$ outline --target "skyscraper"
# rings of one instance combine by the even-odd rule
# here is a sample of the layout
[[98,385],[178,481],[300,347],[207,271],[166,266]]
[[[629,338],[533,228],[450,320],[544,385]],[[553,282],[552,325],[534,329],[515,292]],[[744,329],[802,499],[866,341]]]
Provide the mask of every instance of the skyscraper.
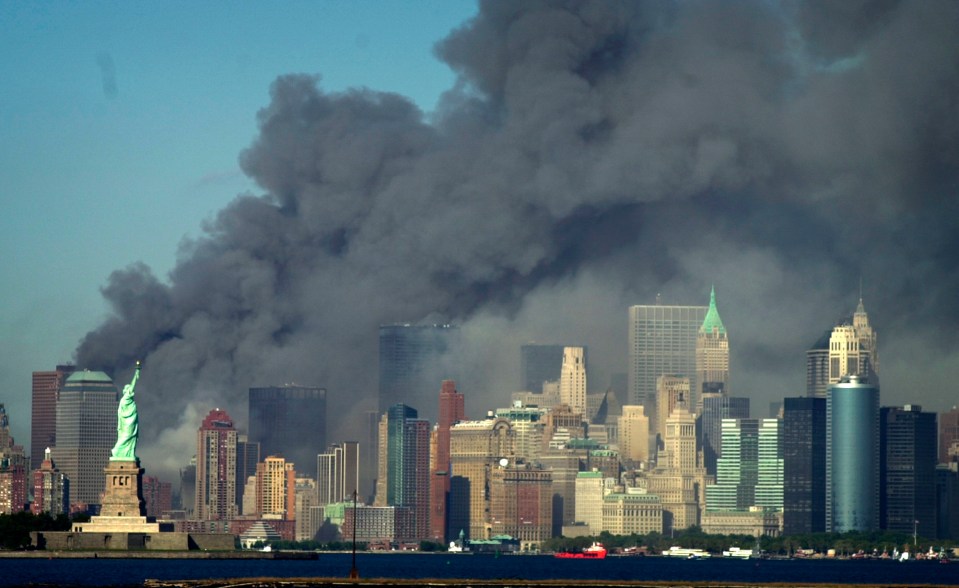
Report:
[[236,499],[237,467],[237,433],[232,420],[226,412],[218,408],[210,411],[201,424],[197,434],[196,475],[194,514],[195,520],[230,520],[238,514]]
[[783,532],[787,535],[821,533],[826,530],[826,485],[826,398],[808,397],[785,398],[783,415],[784,499]]
[[806,353],[806,396],[825,399],[829,380],[829,367],[830,341],[832,334],[832,329],[828,329]]
[[729,377],[729,343],[726,330],[720,317],[716,304],[715,288],[711,288],[710,301],[706,315],[697,335],[696,352],[696,373],[694,379],[695,387],[691,389],[697,413],[701,411],[703,394],[707,392],[727,394]]
[[486,529],[489,522],[489,498],[490,470],[503,458],[511,459],[514,454],[514,437],[511,424],[507,419],[498,418],[479,421],[463,421],[452,426],[450,434],[451,487],[448,514],[450,534],[457,535],[461,529],[472,539],[487,539]]
[[722,455],[721,440],[721,424],[723,419],[746,419],[750,417],[750,399],[743,397],[731,397],[721,393],[704,393],[701,412],[699,416],[698,431],[704,456],[704,463],[707,474],[715,476],[717,472],[717,459]]
[[425,407],[421,412],[423,418],[433,422],[437,419],[434,391],[443,380],[460,380],[459,354],[460,332],[458,327],[450,325],[421,325],[397,324],[380,326],[379,334],[379,414],[385,413],[390,407],[400,403],[410,406]]
[[326,390],[322,388],[292,385],[258,388],[249,388],[249,441],[260,444],[260,455],[281,456],[301,469],[301,473],[315,475],[310,471],[316,462],[316,457],[326,446]]
[[289,521],[295,518],[295,482],[296,478],[295,465],[280,456],[267,456],[257,467],[255,487],[256,491],[256,514],[258,518],[263,518]]
[[936,537],[937,528],[935,507],[936,495],[936,413],[922,411],[919,405],[906,405],[902,407],[881,407],[880,415],[880,528],[903,533],[917,532],[920,536],[928,538]]
[[564,347],[560,383],[560,392],[561,402],[570,406],[572,411],[587,415],[586,404],[587,380],[584,351],[582,347]]
[[58,390],[63,386],[66,379],[76,369],[71,365],[58,365],[54,371],[33,371],[32,383],[31,450],[30,454],[32,467],[37,467],[45,458],[45,450],[56,445],[56,406]]
[[663,441],[664,448],[659,454],[655,468],[648,477],[648,491],[661,498],[663,532],[669,532],[700,524],[701,500],[705,483],[705,470],[697,450],[696,431],[696,417],[689,409],[686,399],[680,398],[675,408],[666,420]]
[[687,403],[691,397],[690,388],[690,377],[675,375],[662,375],[657,378],[656,397],[655,403],[657,410],[657,414],[654,420],[655,428],[653,432],[659,441],[664,440],[666,421],[677,405],[681,403],[691,410]]
[[443,380],[439,394],[439,416],[435,431],[435,448],[433,452],[433,465],[430,481],[430,538],[445,543],[448,536],[447,521],[448,497],[450,489],[450,429],[455,423],[465,419],[465,403],[463,395],[458,392],[454,380]]
[[4,405],[0,402],[0,513],[7,514],[23,511],[26,507],[27,497],[27,459],[23,447],[16,444],[10,433],[8,417]]
[[489,489],[490,499],[490,530],[493,535],[508,535],[520,540],[522,546],[528,549],[537,549],[540,543],[551,537],[552,523],[552,473],[539,467],[503,460],[493,468],[490,477]]
[[[628,379],[630,396],[628,404],[645,406],[648,417],[655,419],[655,395],[657,378],[665,373],[691,376],[691,387],[694,391],[699,383],[695,380],[696,368],[696,347],[700,329],[703,325],[708,310],[707,306],[666,306],[658,305],[638,305],[629,307],[629,372]],[[695,408],[696,398],[691,399]]]
[[563,360],[564,345],[533,344],[521,345],[521,380],[519,390],[542,393],[543,383],[559,381]]
[[844,376],[838,383],[830,385],[827,393],[826,532],[866,531],[879,529],[879,391],[858,375]]
[[[430,512],[430,426],[428,421],[419,418],[416,410],[403,404],[398,404],[391,407],[386,414],[385,438],[381,438],[381,455],[386,461],[380,468],[385,474],[385,483],[379,486],[385,490],[385,505],[410,508],[411,513],[411,534],[418,539],[427,539],[430,535],[429,517]],[[377,496],[378,503],[382,503],[381,497]]]
[[247,483],[250,477],[255,477],[257,464],[260,462],[261,456],[259,443],[250,442],[247,435],[238,434],[236,445],[236,472],[235,485],[236,489],[235,498],[235,502],[238,514],[242,514],[243,496]]
[[70,481],[71,502],[89,505],[98,505],[104,486],[104,470],[107,466],[116,437],[118,392],[111,378],[103,372],[84,370],[75,372],[69,376],[60,391],[56,408],[56,445],[52,449],[52,458]]
[[639,467],[639,464],[649,462],[649,420],[645,415],[643,406],[627,405],[623,407],[623,413],[619,420],[619,442],[621,457],[631,462],[634,467]]
[[350,500],[353,492],[359,490],[359,478],[360,456],[359,443],[354,441],[346,441],[341,443],[331,444],[327,450],[317,456],[317,505],[323,505]]

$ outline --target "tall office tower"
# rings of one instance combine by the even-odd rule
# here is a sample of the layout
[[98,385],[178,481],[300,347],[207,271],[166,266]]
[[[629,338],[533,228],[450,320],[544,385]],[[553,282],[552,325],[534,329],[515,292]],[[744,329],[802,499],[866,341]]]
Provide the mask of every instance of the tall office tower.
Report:
[[75,371],[75,367],[71,365],[58,365],[54,371],[34,371],[32,377],[31,434],[31,451],[30,455],[32,467],[37,467],[44,459],[45,450],[56,445],[56,405],[58,392],[65,382],[66,378]]
[[839,383],[830,385],[827,392],[826,532],[866,531],[879,529],[879,390],[857,375],[842,377]]
[[692,391],[695,401],[696,413],[700,412],[702,405],[702,396],[704,392],[723,393],[728,393],[729,369],[729,344],[726,330],[721,319],[716,306],[715,288],[711,288],[710,301],[706,315],[697,335],[696,352],[696,374],[695,378],[696,386]]
[[519,401],[514,401],[512,408],[500,408],[495,410],[495,418],[506,418],[511,424],[514,436],[515,452],[515,457],[529,463],[536,463],[543,450],[543,437],[545,429],[545,421],[547,410],[541,407],[525,406]]
[[544,382],[559,382],[563,363],[564,345],[531,344],[521,345],[521,378],[519,390],[537,393],[542,393]]
[[703,501],[703,494],[706,481],[705,472],[696,444],[696,416],[690,411],[686,399],[681,399],[666,421],[664,432],[664,448],[658,457],[656,467],[648,477],[648,490],[662,499],[664,533],[700,524],[700,506]]
[[565,347],[560,381],[560,392],[561,402],[570,406],[574,412],[578,412],[584,415],[586,414],[586,394],[587,378],[584,352],[582,347]]
[[829,328],[813,345],[806,353],[806,364],[807,368],[806,379],[806,396],[825,399],[829,380],[829,371],[830,341],[833,330]]
[[750,398],[738,397],[732,397],[719,393],[706,393],[703,398],[702,409],[699,420],[700,445],[703,451],[705,468],[708,475],[715,476],[717,472],[717,459],[722,455],[721,436],[721,424],[723,419],[750,419]]
[[[664,439],[666,421],[679,403],[688,403],[692,397],[690,390],[690,378],[677,375],[661,375],[657,379],[655,407],[658,411],[654,420],[656,427],[654,432],[659,443]],[[691,412],[692,407],[687,404]]]
[[235,518],[238,513],[236,500],[237,466],[237,433],[232,420],[226,412],[218,408],[210,411],[202,422],[197,434],[197,452],[194,515],[195,520],[225,521]]
[[242,513],[243,495],[248,479],[255,476],[257,464],[260,462],[261,456],[259,443],[250,442],[247,435],[243,435],[238,433],[236,445],[236,468],[235,487],[236,491],[235,498],[238,513]]
[[516,463],[504,458],[491,472],[489,489],[490,499],[490,530],[493,535],[508,535],[520,540],[521,549],[536,550],[542,542],[551,538],[552,524],[552,479],[550,471],[523,463]]
[[623,413],[619,420],[619,444],[621,458],[635,468],[639,468],[641,464],[649,463],[649,420],[645,415],[643,406],[627,405],[623,407]]
[[40,467],[33,472],[33,493],[34,499],[31,505],[31,512],[36,515],[46,512],[55,517],[60,514],[67,514],[69,510],[69,481],[64,474],[59,471],[51,457],[49,448],[47,449]]
[[708,511],[746,511],[755,506],[781,511],[783,507],[783,464],[782,422],[778,419],[723,419],[722,424],[722,437],[723,455],[718,459],[716,484],[706,487],[706,507]]
[[294,520],[295,512],[295,482],[296,478],[295,465],[280,456],[269,456],[257,465],[257,471],[255,480],[256,498],[255,503],[256,517],[261,518],[280,520]]
[[826,399],[806,396],[784,399],[783,421],[784,499],[783,531],[785,535],[820,533],[825,532],[826,518],[825,510],[826,504]]
[[936,492],[936,413],[922,411],[919,405],[906,405],[902,407],[881,407],[880,415],[880,529],[905,533],[917,532],[922,537],[935,539],[937,530],[935,506]]
[[479,421],[462,421],[452,426],[450,432],[451,485],[448,514],[448,528],[451,535],[457,535],[463,529],[468,537],[474,539],[488,539],[489,511],[489,475],[492,468],[504,458],[514,461],[515,443],[511,423],[504,417]]
[[365,497],[367,504],[372,504],[376,493],[376,487],[378,472],[379,425],[381,416],[377,411],[365,411],[364,416],[364,423],[363,430],[365,434],[361,445],[367,449],[362,454],[360,481],[360,496]]
[[387,412],[389,408],[399,403],[417,407],[426,407],[421,411],[421,418],[433,422],[437,421],[436,404],[434,393],[436,386],[444,380],[460,380],[460,329],[451,325],[418,325],[400,324],[379,326],[379,384],[378,409],[380,414]]
[[279,386],[249,389],[249,441],[260,444],[261,455],[283,456],[288,461],[299,465],[302,473],[306,474],[315,462],[316,457],[326,446],[326,389],[294,385]]
[[[700,329],[703,325],[708,310],[707,306],[666,306],[658,305],[635,305],[629,308],[629,395],[628,404],[645,406],[653,430],[657,428],[655,398],[657,378],[665,374],[681,374],[691,376],[691,391],[699,388],[696,378],[696,347]],[[695,407],[696,397],[694,392],[691,406]]]
[[157,518],[161,517],[163,512],[172,510],[172,484],[168,482],[162,482],[159,478],[152,476],[144,476],[143,481],[142,488],[145,511],[146,516]]
[[60,391],[57,403],[56,445],[52,449],[52,458],[71,482],[71,500],[74,504],[97,505],[104,488],[104,470],[108,464],[112,448],[116,440],[118,392],[111,378],[103,372],[84,370],[75,372],[69,376]]
[[348,441],[330,445],[325,452],[317,455],[317,505],[324,505],[352,500],[353,491],[359,491],[359,476],[360,460],[359,443],[354,441]]
[[938,463],[952,463],[959,462],[959,409],[955,405],[950,411],[939,414],[939,432],[938,455]]
[[[411,531],[417,539],[428,539],[430,532],[429,520],[430,510],[430,426],[428,421],[419,418],[416,410],[403,404],[398,404],[391,407],[386,413],[382,430],[385,434],[380,440],[381,471],[385,479],[382,484],[378,484],[377,504],[409,508],[411,517]],[[380,492],[385,492],[385,499],[380,497]]]
[[463,395],[457,392],[454,380],[443,380],[439,394],[438,419],[435,432],[435,450],[431,453],[434,456],[430,482],[430,537],[436,541],[445,542],[449,535],[447,527],[447,513],[450,485],[450,428],[456,423],[465,419],[465,401]]
[[836,326],[831,333],[829,345],[829,384],[838,383],[842,377],[849,375],[858,375],[867,380],[878,389],[878,377],[879,365],[876,334],[869,324],[867,314],[860,299],[851,324],[845,323]]

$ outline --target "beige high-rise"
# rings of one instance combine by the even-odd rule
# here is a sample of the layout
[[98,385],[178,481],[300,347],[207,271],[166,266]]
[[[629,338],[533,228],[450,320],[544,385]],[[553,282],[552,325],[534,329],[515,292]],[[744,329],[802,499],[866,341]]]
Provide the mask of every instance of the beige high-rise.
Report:
[[513,462],[515,441],[511,423],[505,417],[479,421],[466,421],[455,424],[450,429],[450,444],[451,484],[449,504],[449,528],[451,535],[457,535],[461,529],[472,539],[485,539],[490,536],[491,524],[489,517],[489,496],[490,472],[503,458]]
[[655,468],[648,478],[648,491],[660,497],[664,514],[664,533],[683,529],[699,524],[699,516],[704,497],[706,474],[701,455],[696,449],[695,415],[690,411],[685,403],[681,402],[666,420],[664,439],[665,448],[660,454]]
[[690,390],[690,378],[676,375],[662,375],[657,380],[657,390],[656,401],[657,415],[655,420],[656,426],[654,432],[657,437],[661,440],[665,439],[665,430],[667,420],[679,403],[688,403],[691,397]]
[[650,435],[649,420],[645,413],[645,407],[637,405],[624,405],[622,409],[622,414],[619,418],[619,443],[621,459],[630,461],[636,466],[641,463],[649,462]]
[[689,399],[696,412],[701,413],[703,403],[702,399],[705,392],[728,394],[729,368],[729,343],[726,330],[720,317],[716,304],[715,288],[712,288],[707,313],[697,335],[696,354],[696,374],[693,380],[695,388],[691,389],[692,395]]
[[587,414],[586,392],[587,380],[584,349],[580,347],[564,347],[560,381],[560,394],[561,402],[571,407],[573,411],[585,415]]

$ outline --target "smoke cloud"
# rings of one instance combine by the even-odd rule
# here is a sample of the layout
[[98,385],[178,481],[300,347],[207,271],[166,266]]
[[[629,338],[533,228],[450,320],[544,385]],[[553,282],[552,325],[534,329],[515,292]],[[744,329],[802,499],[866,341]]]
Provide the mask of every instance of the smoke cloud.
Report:
[[135,359],[144,359],[141,430],[146,467],[187,449],[201,417],[217,405],[245,424],[248,387],[293,382],[327,387],[332,438],[362,438],[360,413],[376,408],[377,325],[385,322],[450,321],[460,324],[471,349],[470,381],[460,384],[470,417],[505,403],[517,384],[520,343],[582,341],[590,346],[590,389],[603,390],[611,373],[626,371],[626,307],[648,303],[706,304],[711,283],[732,344],[732,393],[753,397],[755,416],[763,416],[766,402],[804,393],[805,350],[836,320],[854,310],[862,277],[866,309],[878,331],[884,404],[914,402],[939,411],[954,403],[959,360],[954,328],[959,318],[959,206],[956,199],[959,152],[959,4],[928,2],[761,3],[482,2],[478,15],[435,45],[437,53],[459,76],[429,119],[403,96],[362,90],[326,93],[318,76],[284,75],[273,82],[270,104],[258,113],[259,136],[240,156],[241,167],[263,191],[239,196],[204,226],[203,236],[184,245],[167,280],[138,264],[115,272],[103,290],[114,314],[77,347],[77,364],[127,375]]

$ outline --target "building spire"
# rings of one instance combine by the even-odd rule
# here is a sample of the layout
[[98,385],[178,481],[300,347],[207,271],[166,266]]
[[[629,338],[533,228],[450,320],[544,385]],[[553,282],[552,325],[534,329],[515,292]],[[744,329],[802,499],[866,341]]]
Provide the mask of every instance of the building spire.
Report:
[[721,334],[727,334],[717,309],[716,303],[715,288],[713,285],[711,291],[709,307],[703,323],[700,329],[700,332],[711,333],[715,332]]

